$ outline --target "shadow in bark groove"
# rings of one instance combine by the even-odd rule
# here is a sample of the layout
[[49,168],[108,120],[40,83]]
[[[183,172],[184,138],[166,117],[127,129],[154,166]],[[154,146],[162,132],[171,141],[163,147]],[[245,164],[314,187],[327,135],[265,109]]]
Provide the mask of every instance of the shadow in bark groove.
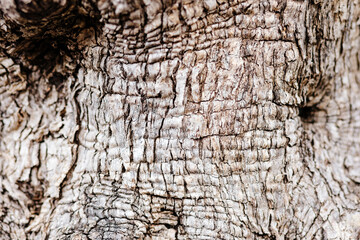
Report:
[[35,185],[30,181],[17,181],[17,185],[18,185],[20,190],[26,194],[29,200],[27,206],[30,211],[33,215],[39,215],[40,213],[41,207],[43,203],[44,193],[44,183],[42,182],[41,181],[39,185]]

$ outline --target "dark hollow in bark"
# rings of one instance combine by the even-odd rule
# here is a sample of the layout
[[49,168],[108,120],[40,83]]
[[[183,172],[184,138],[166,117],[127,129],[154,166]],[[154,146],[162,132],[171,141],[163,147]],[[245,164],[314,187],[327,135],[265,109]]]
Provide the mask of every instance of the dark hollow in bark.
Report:
[[308,106],[304,107],[300,107],[299,110],[299,115],[301,118],[303,122],[308,123],[314,123],[315,121],[314,116],[315,110],[316,112],[316,108],[315,106],[309,107],[311,106]]
[[[83,43],[80,47],[79,44],[79,34],[89,29],[91,34],[96,36],[85,36],[89,38],[95,37],[101,33],[102,25],[100,22],[100,12],[94,9],[86,10],[74,4],[63,7],[62,11],[58,12],[54,15],[50,14],[58,8],[57,3],[42,1],[32,1],[27,5],[21,1],[15,1],[19,12],[22,18],[29,21],[25,23],[16,23],[10,19],[5,18],[10,27],[11,25],[13,32],[4,38],[16,48],[1,49],[16,62],[24,66],[35,66],[42,72],[47,75],[54,71],[55,66],[63,66],[70,61],[74,68],[79,64],[79,60],[81,56],[81,48],[85,47]],[[65,77],[67,70],[63,68],[60,73],[52,74],[50,82],[57,84],[63,80],[60,79]],[[12,39],[16,39],[14,43]],[[6,12],[1,14],[6,15]],[[64,75],[62,77],[58,74]]]

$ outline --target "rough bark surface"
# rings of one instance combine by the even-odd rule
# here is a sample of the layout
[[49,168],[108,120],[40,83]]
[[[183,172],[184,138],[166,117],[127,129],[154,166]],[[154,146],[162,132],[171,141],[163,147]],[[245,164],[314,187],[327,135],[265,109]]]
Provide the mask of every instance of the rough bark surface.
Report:
[[234,1],[212,0],[197,1],[179,0],[80,0],[0,0],[0,239],[329,239],[358,239],[360,231],[360,14],[359,0],[244,0]]

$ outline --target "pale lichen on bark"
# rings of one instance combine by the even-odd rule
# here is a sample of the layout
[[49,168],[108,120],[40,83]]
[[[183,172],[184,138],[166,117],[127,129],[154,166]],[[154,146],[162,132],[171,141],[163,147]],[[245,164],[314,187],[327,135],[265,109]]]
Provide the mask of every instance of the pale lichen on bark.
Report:
[[357,239],[360,230],[359,193],[359,103],[359,12],[359,1],[268,0],[220,1],[128,1],[124,0],[80,1],[23,1],[1,0],[0,37],[0,236],[5,239],[317,239]]

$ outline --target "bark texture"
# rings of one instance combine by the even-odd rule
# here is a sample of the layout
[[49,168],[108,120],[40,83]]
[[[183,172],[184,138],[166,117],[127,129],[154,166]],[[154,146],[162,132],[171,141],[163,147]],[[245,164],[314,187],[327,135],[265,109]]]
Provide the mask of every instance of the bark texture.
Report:
[[207,0],[192,1],[184,0],[80,0],[0,0],[0,239],[358,239],[360,230],[360,8],[358,0],[241,0],[237,1]]

